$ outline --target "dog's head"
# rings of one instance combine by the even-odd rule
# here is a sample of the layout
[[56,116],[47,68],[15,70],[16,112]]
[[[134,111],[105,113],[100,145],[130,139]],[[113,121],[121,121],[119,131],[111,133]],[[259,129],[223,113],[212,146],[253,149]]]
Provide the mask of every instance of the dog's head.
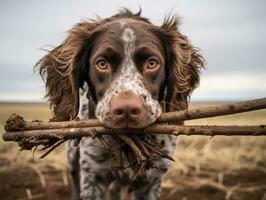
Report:
[[154,122],[160,115],[162,111],[160,104],[162,100],[166,102],[166,111],[175,110],[181,110],[187,108],[188,97],[199,82],[199,74],[203,64],[203,59],[196,49],[192,47],[186,36],[182,35],[178,30],[178,18],[170,17],[165,20],[162,26],[156,26],[150,23],[148,19],[141,17],[140,13],[134,14],[127,10],[123,10],[118,14],[106,19],[95,21],[85,21],[74,26],[70,31],[68,36],[63,43],[51,51],[39,61],[40,71],[46,81],[47,94],[54,109],[56,120],[63,120],[74,119],[78,113],[79,103],[78,89],[84,82],[88,83],[92,95],[96,103],[95,115],[104,125],[114,128],[123,128],[127,127],[138,128],[144,127]]

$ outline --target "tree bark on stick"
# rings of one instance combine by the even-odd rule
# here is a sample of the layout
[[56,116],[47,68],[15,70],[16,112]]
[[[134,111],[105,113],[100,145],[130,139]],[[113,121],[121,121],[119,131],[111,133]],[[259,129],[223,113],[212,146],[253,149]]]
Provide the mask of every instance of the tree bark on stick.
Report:
[[227,104],[222,105],[208,106],[200,108],[192,109],[181,111],[172,112],[164,113],[161,116],[157,121],[158,123],[167,122],[173,122],[189,120],[204,118],[220,116],[225,115],[229,115],[233,114],[240,113],[257,110],[264,109],[266,108],[266,98],[261,98],[263,99],[258,99]]
[[170,134],[178,136],[179,135],[196,135],[215,136],[219,135],[230,136],[238,136],[243,135],[247,136],[250,135],[255,136],[259,136],[266,135],[266,126],[262,125],[258,126],[194,126],[172,125],[155,124],[143,129],[110,129],[102,127],[96,127],[74,128],[57,129],[43,130],[36,130],[13,132],[8,132],[3,135],[3,139],[6,141],[18,141],[22,139],[32,139],[36,138],[40,140],[57,138],[62,139],[68,139],[73,138],[90,136],[91,137],[95,137],[98,135],[126,134],[134,134],[134,135],[146,133],[147,134]]
[[[228,104],[212,106],[208,106],[200,108],[181,111],[170,112],[166,113],[162,113],[161,117],[155,122],[159,123],[174,122],[189,120],[225,115],[228,115],[245,112],[262,109],[266,109],[266,98],[261,98],[263,99],[259,99]],[[27,130],[34,130],[55,129],[68,128],[89,127],[100,127],[101,125],[99,121],[95,119],[83,120],[78,120],[59,122],[27,122],[17,115],[12,115],[9,120],[13,120],[17,123],[7,123],[5,127],[6,131]]]
[[8,131],[27,130],[39,130],[54,129],[69,128],[88,127],[94,127],[101,126],[100,122],[96,119],[82,120],[75,120],[69,121],[55,122],[51,121],[47,122],[38,121],[28,122],[23,120],[23,118],[15,114],[12,114],[6,122],[5,126],[5,130]]

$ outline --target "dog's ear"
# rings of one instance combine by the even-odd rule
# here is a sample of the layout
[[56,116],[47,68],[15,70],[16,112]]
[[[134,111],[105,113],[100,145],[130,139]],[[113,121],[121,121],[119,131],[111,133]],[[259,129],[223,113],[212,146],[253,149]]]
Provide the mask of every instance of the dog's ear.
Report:
[[92,34],[93,31],[97,25],[97,23],[89,22],[83,22],[76,25],[68,32],[68,36],[63,42],[63,43],[47,53],[47,54],[37,62],[36,66],[39,67],[40,73],[42,77],[45,82],[47,91],[46,95],[49,99],[50,105],[53,109],[54,113],[54,121],[62,121],[71,119],[75,118],[78,112],[79,106],[79,87],[83,82],[84,77],[82,77],[80,72],[86,63],[87,62],[84,58],[84,51],[90,46]]
[[160,28],[160,37],[164,46],[165,50],[166,58],[166,70],[167,78],[166,83],[167,87],[166,106],[166,112],[187,109],[188,105],[188,101],[191,93],[197,86],[199,82],[199,77],[201,70],[204,66],[204,60],[197,49],[193,47],[187,37],[179,32],[178,27],[179,23],[179,19],[176,17],[168,17]]

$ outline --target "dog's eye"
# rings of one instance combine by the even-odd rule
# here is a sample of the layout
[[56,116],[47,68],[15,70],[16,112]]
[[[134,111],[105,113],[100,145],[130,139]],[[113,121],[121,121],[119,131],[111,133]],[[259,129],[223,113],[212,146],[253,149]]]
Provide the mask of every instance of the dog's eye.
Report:
[[96,67],[100,69],[101,70],[105,70],[109,68],[110,66],[110,65],[106,59],[100,58],[102,59],[97,60],[96,65]]
[[156,59],[152,58],[148,59],[146,62],[146,66],[144,66],[148,69],[155,69],[159,64],[159,63]]

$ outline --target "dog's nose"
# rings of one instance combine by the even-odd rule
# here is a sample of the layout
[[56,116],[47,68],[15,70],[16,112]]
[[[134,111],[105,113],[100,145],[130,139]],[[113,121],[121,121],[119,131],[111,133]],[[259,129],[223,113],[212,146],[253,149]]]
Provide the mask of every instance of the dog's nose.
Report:
[[120,95],[113,99],[112,98],[111,109],[111,114],[113,115],[114,119],[114,121],[119,122],[123,122],[127,123],[133,121],[137,121],[143,112],[143,108],[141,100],[138,96],[129,95],[131,96],[125,95]]
[[115,101],[113,107],[112,105],[111,113],[112,113],[114,117],[121,119],[125,118],[125,119],[129,118],[130,119],[137,119],[140,115],[142,111],[141,107],[139,103],[136,99],[130,99],[128,100],[120,99]]

